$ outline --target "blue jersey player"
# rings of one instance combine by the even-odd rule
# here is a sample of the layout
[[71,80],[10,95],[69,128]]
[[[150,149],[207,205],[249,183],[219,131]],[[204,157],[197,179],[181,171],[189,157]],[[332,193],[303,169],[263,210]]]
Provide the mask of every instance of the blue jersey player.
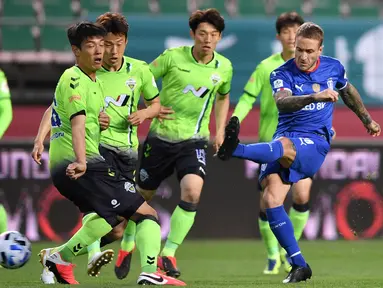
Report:
[[290,220],[284,209],[283,204],[291,185],[305,178],[312,177],[320,168],[329,150],[333,131],[331,130],[334,105],[340,95],[344,102],[359,118],[370,135],[379,137],[381,129],[379,125],[371,119],[370,115],[366,109],[356,88],[348,82],[343,65],[336,59],[329,57],[321,56],[324,31],[317,25],[309,22],[302,25],[297,31],[295,43],[296,49],[295,58],[288,61],[271,73],[270,80],[279,114],[278,126],[272,142],[247,145],[239,144],[238,136],[239,132],[239,123],[238,118],[232,116],[225,130],[225,139],[218,153],[218,157],[223,161],[233,157],[251,160],[262,164],[259,179],[264,192],[264,201],[267,207],[266,212],[270,227],[282,247],[286,250],[292,261],[292,270],[287,276],[283,283],[299,282],[311,278],[312,272],[302,255],[299,247],[294,237],[294,231]]

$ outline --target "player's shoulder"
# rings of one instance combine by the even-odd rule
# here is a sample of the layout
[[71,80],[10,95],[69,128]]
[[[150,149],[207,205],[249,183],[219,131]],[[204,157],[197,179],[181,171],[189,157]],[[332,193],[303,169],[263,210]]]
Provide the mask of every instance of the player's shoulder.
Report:
[[60,78],[59,83],[61,82],[76,81],[80,80],[84,73],[81,72],[78,67],[74,66],[71,67],[66,69],[63,73]]
[[289,75],[295,66],[296,65],[294,61],[295,61],[294,59],[290,59],[275,69],[273,71],[271,74],[272,76],[279,73],[280,74],[282,74]]
[[0,70],[0,78],[5,78],[6,77],[4,72],[1,68]]
[[179,46],[181,47],[177,47],[169,48],[167,49],[162,52],[161,56],[171,57],[182,56],[190,52],[190,46]]
[[130,57],[126,56],[124,56],[124,61],[128,64],[134,65],[141,68],[141,67],[146,66],[148,66],[147,62],[145,62],[145,61]]
[[336,58],[328,56],[322,55],[320,57],[320,63],[322,64],[334,66],[338,66],[338,67],[342,66],[342,64],[340,60]]
[[216,61],[217,66],[226,70],[227,69],[232,69],[232,63],[228,58],[217,52],[215,52],[215,55],[213,61]]

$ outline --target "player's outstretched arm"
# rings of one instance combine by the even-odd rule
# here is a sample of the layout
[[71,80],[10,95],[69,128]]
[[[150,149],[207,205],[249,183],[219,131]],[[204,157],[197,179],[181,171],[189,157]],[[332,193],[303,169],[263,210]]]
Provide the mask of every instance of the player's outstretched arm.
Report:
[[370,124],[372,120],[370,115],[365,107],[363,103],[360,95],[356,88],[350,83],[348,83],[346,87],[341,90],[339,90],[339,93],[342,99],[346,106],[350,109],[357,115],[364,125],[366,125]]
[[52,106],[49,106],[45,112],[44,113],[39,126],[37,136],[36,135],[34,142],[34,146],[31,155],[33,159],[37,164],[41,165],[41,157],[44,150],[44,141],[49,132],[51,128],[51,121],[50,121],[52,114]]
[[274,94],[274,98],[276,102],[277,107],[280,112],[294,112],[299,110],[305,107],[305,106],[314,102],[316,102],[316,95],[314,94],[296,97],[293,96],[291,91],[287,90],[280,90]]
[[373,136],[379,136],[381,130],[379,124],[372,120],[370,115],[364,105],[360,95],[356,88],[349,82],[346,87],[338,91],[342,99],[346,106],[356,114],[366,128],[368,133]]

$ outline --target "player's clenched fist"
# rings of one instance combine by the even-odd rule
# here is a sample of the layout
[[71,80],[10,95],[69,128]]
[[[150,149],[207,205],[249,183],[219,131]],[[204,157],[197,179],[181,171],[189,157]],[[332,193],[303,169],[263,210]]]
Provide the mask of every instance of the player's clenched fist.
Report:
[[374,137],[379,136],[381,132],[381,130],[380,125],[376,122],[372,120],[373,121],[369,124],[365,125],[365,129],[366,128],[368,133]]
[[105,130],[109,127],[110,119],[109,115],[106,114],[106,113],[102,111],[102,113],[101,111],[98,118],[101,130]]
[[337,102],[339,93],[331,89],[326,89],[314,95],[315,101],[318,102]]
[[35,142],[31,155],[33,159],[37,164],[41,165],[41,160],[42,154],[44,150],[44,146],[42,142]]
[[87,167],[85,163],[73,162],[67,166],[66,173],[66,174],[70,179],[75,180],[84,175],[86,171]]

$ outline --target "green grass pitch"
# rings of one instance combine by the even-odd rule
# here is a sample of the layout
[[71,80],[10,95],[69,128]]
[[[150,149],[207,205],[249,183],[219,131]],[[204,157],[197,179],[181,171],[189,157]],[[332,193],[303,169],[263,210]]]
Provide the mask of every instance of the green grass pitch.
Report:
[[[265,259],[266,255],[263,245],[260,241],[189,241],[184,243],[178,251],[178,265],[182,273],[181,278],[191,287],[225,288],[283,287],[287,286],[281,283],[286,274],[281,270],[280,275],[267,276],[263,275],[262,271],[266,264]],[[313,270],[313,278],[307,282],[293,285],[297,287],[318,287],[335,288],[350,287],[364,288],[383,287],[383,257],[382,241],[359,241],[355,242],[339,241],[330,242],[326,241],[302,241],[301,246],[303,253]],[[51,247],[52,243],[33,243],[33,256],[26,266],[17,270],[0,269],[0,287],[6,288],[47,287],[39,281],[41,269],[37,255],[41,248]],[[139,273],[139,262],[138,253],[134,254],[132,270],[126,280],[119,280],[114,276],[113,265],[105,266],[99,278],[91,278],[86,275],[86,266],[87,258],[83,256],[77,257],[76,262],[75,274],[82,287],[130,287],[137,286],[135,282]],[[115,250],[116,256],[118,252],[118,244],[108,245]]]

